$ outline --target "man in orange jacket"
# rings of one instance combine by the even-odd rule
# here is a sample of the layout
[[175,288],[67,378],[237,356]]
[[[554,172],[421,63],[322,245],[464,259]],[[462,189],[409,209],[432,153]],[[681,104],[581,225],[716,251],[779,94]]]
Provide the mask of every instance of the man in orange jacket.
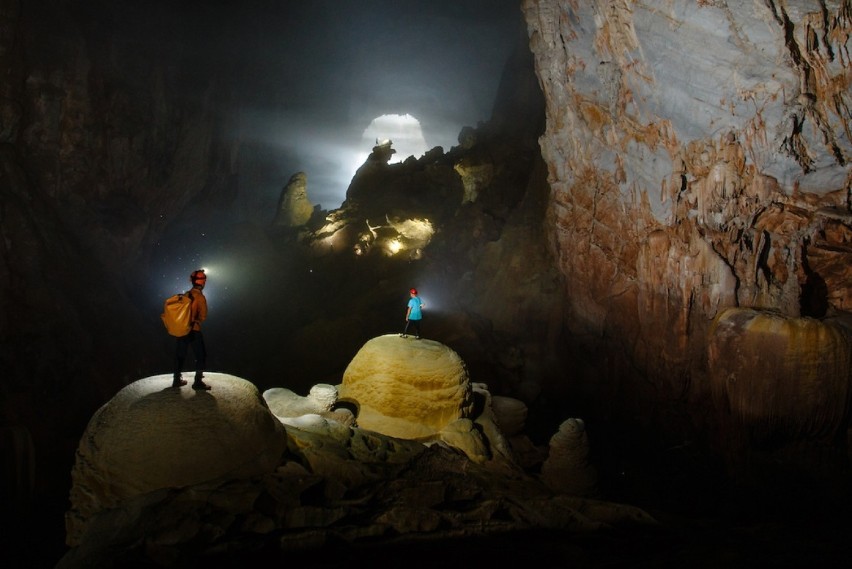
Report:
[[200,324],[206,319],[208,310],[206,299],[202,291],[206,283],[206,274],[202,268],[191,273],[190,280],[193,286],[187,294],[191,297],[191,306],[190,310],[191,326],[190,332],[185,336],[176,338],[176,349],[173,387],[178,387],[186,385],[186,381],[182,379],[181,374],[188,349],[191,345],[194,354],[196,363],[195,376],[192,388],[198,390],[211,390],[210,386],[203,382],[203,372],[206,366],[206,350]]

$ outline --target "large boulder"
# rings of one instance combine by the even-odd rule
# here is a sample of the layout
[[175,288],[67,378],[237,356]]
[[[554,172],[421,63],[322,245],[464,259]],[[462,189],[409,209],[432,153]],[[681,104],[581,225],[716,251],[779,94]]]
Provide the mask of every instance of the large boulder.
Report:
[[795,439],[824,439],[833,441],[844,434],[848,426],[850,402],[852,398],[852,330],[833,319],[793,318],[775,312],[741,308],[725,310],[715,321],[708,344],[708,364],[712,393],[721,414],[733,424],[747,429],[752,437],[760,440],[782,431]]
[[80,543],[92,516],[141,495],[163,488],[178,488],[221,479],[246,478],[270,472],[276,467],[288,440],[283,427],[270,411],[254,385],[238,377],[217,373],[205,373],[206,380],[213,386],[211,391],[195,391],[187,387],[171,388],[172,374],[143,378],[125,387],[95,413],[81,439],[72,473],[71,508],[66,517],[67,543],[72,546]]
[[399,438],[412,439],[432,437],[452,422],[470,416],[473,404],[473,395],[466,366],[457,353],[447,346],[438,342],[424,339],[402,338],[396,335],[384,335],[368,341],[359,351],[345,370],[340,391],[340,398],[353,400],[359,407],[357,422],[360,427]]

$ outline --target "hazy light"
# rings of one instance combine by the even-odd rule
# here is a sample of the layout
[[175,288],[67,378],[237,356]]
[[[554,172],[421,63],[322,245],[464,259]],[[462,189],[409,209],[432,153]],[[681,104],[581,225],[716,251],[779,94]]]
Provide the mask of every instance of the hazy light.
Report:
[[397,253],[402,249],[402,245],[399,240],[395,239],[393,239],[388,243],[388,247],[392,254],[396,254]]
[[422,132],[419,120],[409,114],[402,115],[394,114],[386,114],[375,118],[363,132],[362,141],[371,148],[378,142],[390,141],[396,152],[391,159],[391,163],[403,161],[410,156],[418,158],[424,154],[429,149]]
[[388,220],[388,223],[398,232],[407,239],[414,240],[420,242],[420,247],[427,245],[434,234],[434,227],[429,219],[406,219],[396,222]]
[[351,163],[349,167],[350,171],[352,175],[365,163],[370,154],[369,152],[356,152],[351,155]]

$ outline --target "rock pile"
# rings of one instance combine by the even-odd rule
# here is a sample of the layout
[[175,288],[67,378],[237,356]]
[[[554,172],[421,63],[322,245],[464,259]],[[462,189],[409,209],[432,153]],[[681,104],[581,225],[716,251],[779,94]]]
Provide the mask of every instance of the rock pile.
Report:
[[[171,388],[171,375],[148,377],[126,387],[95,414],[80,444],[68,517],[68,543],[73,547],[57,567],[132,566],[153,562],[165,566],[180,566],[203,559],[214,560],[225,551],[238,553],[272,547],[280,552],[310,550],[328,544],[453,538],[499,534],[520,530],[592,531],[615,526],[656,523],[644,511],[628,506],[584,499],[565,491],[587,492],[592,481],[586,459],[588,446],[581,420],[568,420],[551,442],[551,456],[540,476],[524,471],[515,460],[512,445],[499,429],[503,422],[519,441],[527,408],[511,398],[492,398],[484,383],[470,383],[464,363],[453,350],[437,342],[380,335],[363,346],[347,369],[341,386],[318,384],[304,398],[283,387],[265,391],[268,409],[250,382],[223,374],[207,374],[214,390],[207,392]],[[353,425],[335,407],[348,400],[365,429]]]

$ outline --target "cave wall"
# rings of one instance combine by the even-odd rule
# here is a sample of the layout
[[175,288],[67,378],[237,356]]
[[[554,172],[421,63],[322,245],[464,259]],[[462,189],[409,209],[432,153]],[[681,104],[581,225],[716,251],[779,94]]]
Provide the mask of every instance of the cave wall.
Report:
[[[850,211],[850,64],[848,46],[852,13],[849,2],[771,1],[739,4],[683,1],[637,3],[616,1],[526,0],[523,5],[538,76],[546,101],[547,128],[540,142],[551,188],[547,214],[550,246],[565,279],[566,319],[577,368],[561,387],[583,393],[611,413],[619,409],[647,424],[698,425],[700,415],[737,413],[724,404],[710,413],[706,404],[712,370],[706,353],[714,321],[726,307],[748,307],[778,313],[789,319],[818,318],[843,321],[852,304],[852,215]],[[848,359],[848,354],[833,354],[822,344],[808,356],[814,359]],[[834,434],[845,431],[849,402],[835,425]],[[763,377],[733,373],[736,381],[765,381]],[[840,370],[834,382],[848,385],[850,372]]]
[[122,385],[163,367],[162,345],[143,330],[151,329],[152,317],[139,307],[138,296],[152,249],[165,228],[179,217],[228,203],[234,191],[234,124],[224,119],[233,95],[218,80],[229,69],[226,59],[205,66],[187,46],[190,15],[157,3],[140,7],[124,2],[69,2],[49,0],[1,0],[0,5],[0,238],[0,417],[4,470],[4,489],[26,506],[30,497],[64,488],[74,445],[91,412]]
[[[52,314],[70,312],[73,318],[60,317],[61,322],[79,321],[67,335],[89,338],[89,343],[98,343],[91,330],[127,327],[133,317],[131,294],[154,244],[168,224],[183,216],[191,203],[197,215],[200,201],[219,206],[232,198],[234,181],[235,127],[224,119],[230,103],[230,92],[220,88],[218,77],[228,68],[211,69],[183,51],[179,31],[187,24],[172,10],[158,25],[138,26],[135,17],[152,24],[163,16],[154,5],[149,12],[129,10],[121,3],[20,2],[5,0],[0,7],[4,28],[0,66],[6,79],[2,87],[3,241],[0,249],[4,297],[3,338],[31,335],[30,343],[45,343],[44,329]],[[26,369],[14,377],[32,377]],[[20,326],[34,326],[22,334]],[[68,341],[50,341],[57,346]]]

